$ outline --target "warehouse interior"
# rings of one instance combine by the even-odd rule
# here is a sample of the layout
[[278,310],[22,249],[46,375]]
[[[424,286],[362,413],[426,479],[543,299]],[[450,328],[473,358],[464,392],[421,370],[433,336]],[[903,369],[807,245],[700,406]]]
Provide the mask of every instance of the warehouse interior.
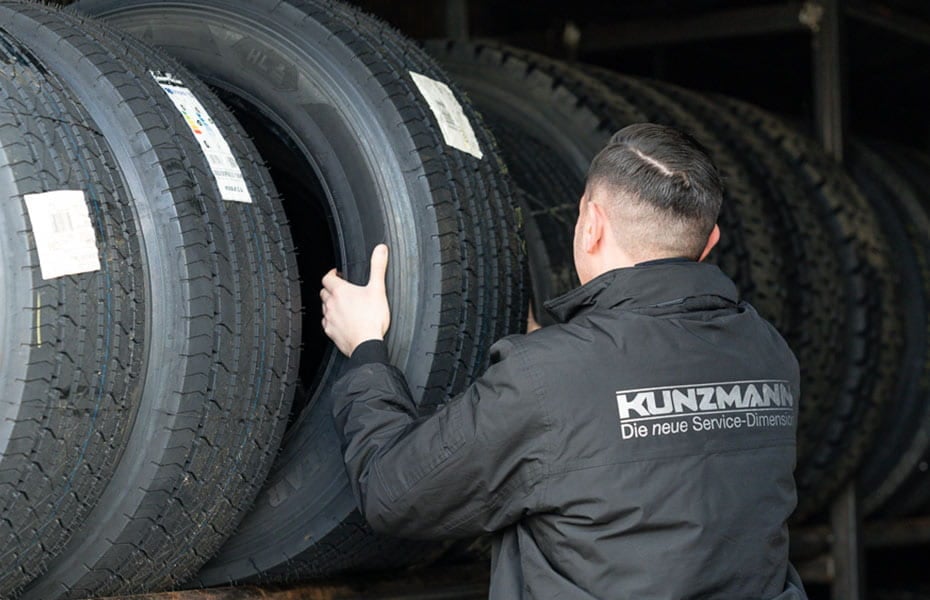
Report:
[[[631,0],[620,2],[597,0],[515,2],[495,0],[355,0],[349,3],[388,23],[438,56],[442,44],[429,45],[428,40],[491,41],[536,53],[574,67],[591,65],[651,82],[665,82],[702,94],[689,109],[727,96],[761,108],[815,140],[832,159],[845,164],[847,174],[867,191],[869,176],[857,177],[862,154],[850,161],[849,147],[862,141],[873,149],[891,149],[889,156],[930,156],[930,88],[923,79],[930,76],[930,5],[923,0]],[[791,530],[792,561],[800,572],[812,600],[923,600],[930,595],[930,482],[924,480],[929,452],[914,460],[914,472],[907,475],[911,502],[896,514],[864,516],[863,501],[868,492],[855,477],[855,465],[844,464],[827,501],[819,502]],[[360,578],[342,576],[318,589],[312,569],[296,571],[263,587],[232,590],[229,597],[259,597],[263,594],[330,594],[334,597],[483,598],[487,574],[481,566],[487,558],[487,542],[470,540],[442,547],[410,545],[410,555],[425,557],[413,571],[398,573],[390,560]],[[314,169],[279,125],[218,80],[207,82],[237,117],[267,161],[275,185],[285,198],[285,210],[291,223],[307,224],[306,237],[327,242],[309,253],[296,238],[301,279],[315,282],[340,256],[332,215],[319,203],[287,203],[297,197],[326,198],[326,182],[294,176]],[[315,407],[320,382],[330,375],[334,351],[315,327],[320,316],[317,304],[303,307],[304,351],[285,441]],[[900,330],[875,328],[882,335],[860,337],[901,357],[906,347],[915,397],[930,389],[930,372],[921,371],[920,357],[930,361],[930,346],[913,351],[924,333],[911,334],[907,313]],[[923,216],[904,226],[911,238],[898,240],[889,252],[894,268],[906,269],[930,259],[930,230],[922,232]],[[930,159],[902,172],[922,210],[929,211]],[[929,423],[930,393],[908,403],[914,422]],[[927,253],[897,263],[895,253],[913,237]],[[814,179],[834,166],[812,161],[813,168],[799,160],[797,170]],[[865,381],[883,365],[864,360],[857,380]],[[930,448],[930,434],[914,426],[914,447]],[[866,447],[842,438],[864,457],[879,449],[872,435]],[[894,280],[900,287],[916,282],[929,268]],[[808,473],[831,472],[833,457]],[[365,528],[354,512],[346,523],[359,530]],[[501,136],[500,145],[509,152],[514,142]],[[496,126],[501,118],[488,111],[487,122]],[[311,285],[301,290],[305,299],[316,293]],[[851,416],[842,435],[859,423]],[[894,406],[896,399],[889,394],[884,407]],[[912,508],[922,499],[925,513]],[[553,87],[563,83],[555,70]]]

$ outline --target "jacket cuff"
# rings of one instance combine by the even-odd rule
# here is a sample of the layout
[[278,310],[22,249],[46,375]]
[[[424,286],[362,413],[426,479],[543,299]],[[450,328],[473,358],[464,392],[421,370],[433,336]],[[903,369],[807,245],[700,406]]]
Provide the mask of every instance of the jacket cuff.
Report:
[[355,349],[350,357],[346,366],[346,370],[372,363],[390,364],[386,346],[382,340],[372,339],[359,344]]

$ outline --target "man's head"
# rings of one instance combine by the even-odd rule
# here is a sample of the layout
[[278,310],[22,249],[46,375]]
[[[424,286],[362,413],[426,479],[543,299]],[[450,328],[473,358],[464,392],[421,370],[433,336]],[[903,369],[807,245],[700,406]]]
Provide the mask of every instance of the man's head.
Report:
[[620,129],[591,163],[576,225],[574,248],[576,269],[582,284],[609,270],[659,258],[683,257],[702,261],[720,238],[716,222],[722,201],[723,189],[720,175],[704,148],[690,136],[672,128],[654,124],[637,124]]

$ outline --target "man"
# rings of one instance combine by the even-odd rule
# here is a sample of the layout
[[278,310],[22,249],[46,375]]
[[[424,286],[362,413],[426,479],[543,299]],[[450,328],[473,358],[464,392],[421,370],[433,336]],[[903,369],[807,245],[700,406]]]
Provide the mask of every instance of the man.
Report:
[[353,286],[331,272],[323,280],[324,331],[350,359],[338,386],[334,417],[344,440],[345,463],[363,514],[376,530],[409,537],[460,537],[495,531],[490,598],[652,599],[739,598],[794,600],[807,597],[789,562],[786,520],[797,502],[793,477],[799,376],[797,361],[779,334],[748,305],[738,301],[734,284],[714,266],[702,263],[721,236],[716,221],[722,199],[721,179],[705,151],[689,136],[659,125],[639,124],[620,130],[591,163],[574,234],[574,259],[581,286],[546,305],[559,324],[499,341],[492,349],[492,365],[478,381],[431,416],[419,418],[402,374],[389,364],[382,340],[391,320],[384,288],[388,249],[375,248],[368,287]]

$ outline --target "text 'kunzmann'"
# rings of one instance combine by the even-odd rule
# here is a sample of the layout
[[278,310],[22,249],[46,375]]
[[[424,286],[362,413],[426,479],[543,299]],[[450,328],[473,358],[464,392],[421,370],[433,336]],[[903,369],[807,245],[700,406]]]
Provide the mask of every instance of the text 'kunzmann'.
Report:
[[789,427],[794,425],[794,399],[787,381],[777,380],[757,380],[699,384],[695,385],[628,390],[616,392],[622,437],[626,439],[722,429],[735,429],[759,427]]

